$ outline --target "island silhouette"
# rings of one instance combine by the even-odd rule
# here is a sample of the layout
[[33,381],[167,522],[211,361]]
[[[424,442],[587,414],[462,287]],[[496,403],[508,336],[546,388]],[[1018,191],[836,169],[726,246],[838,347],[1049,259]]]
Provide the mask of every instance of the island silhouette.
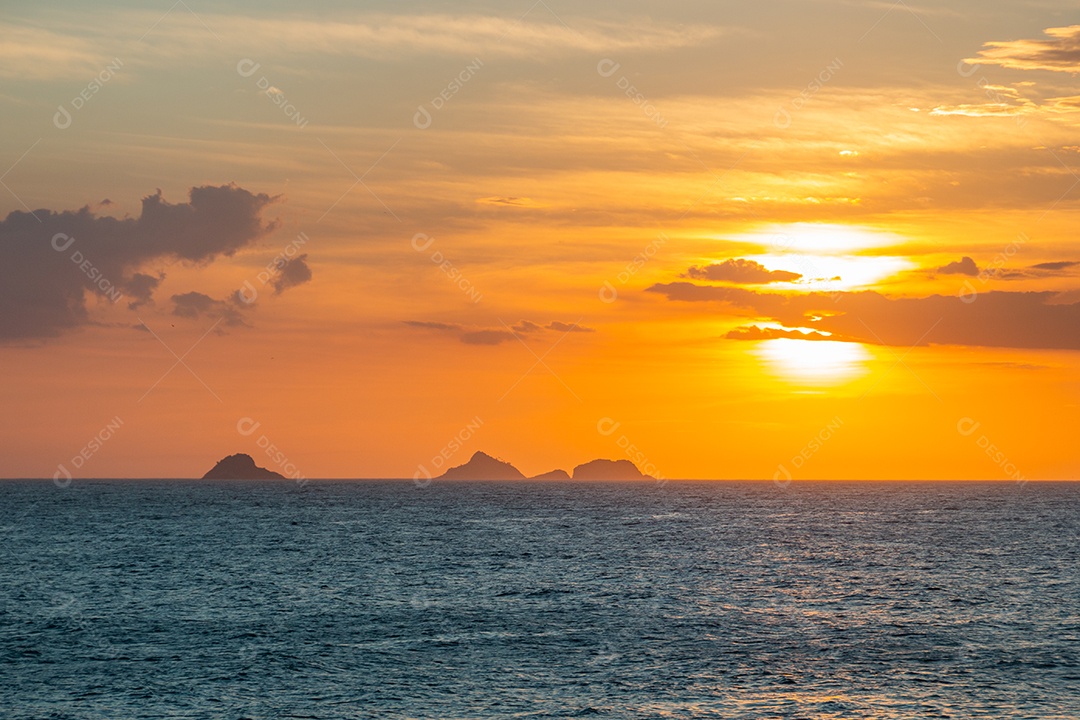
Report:
[[[499,459],[481,451],[476,451],[466,463],[448,469],[434,480],[486,480],[503,481],[526,480],[594,480],[601,481],[652,480],[652,476],[641,473],[635,464],[628,460],[596,459],[576,466],[571,473],[558,468],[529,478],[510,463]],[[237,453],[221,459],[201,478],[212,480],[235,480],[288,479],[282,475],[257,465],[249,454]]]
[[250,454],[238,453],[226,457],[219,461],[201,479],[240,480],[285,479],[285,476],[262,467],[257,466]]
[[654,479],[650,476],[642,474],[632,462],[624,459],[618,460],[598,459],[576,466],[571,473],[558,469],[528,478],[512,464],[498,459],[481,451],[477,451],[466,463],[449,469],[434,479],[439,480],[588,480],[631,480]]

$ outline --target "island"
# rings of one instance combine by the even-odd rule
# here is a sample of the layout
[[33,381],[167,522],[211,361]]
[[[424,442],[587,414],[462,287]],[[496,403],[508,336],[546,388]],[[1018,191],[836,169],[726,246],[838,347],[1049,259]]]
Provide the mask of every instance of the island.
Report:
[[557,469],[528,478],[531,480],[570,480],[571,476],[565,471],[561,469]]
[[576,466],[571,477],[575,480],[586,480],[609,481],[655,479],[640,472],[636,466],[629,460],[624,459],[616,460],[598,459]]
[[286,479],[283,475],[261,467],[257,466],[250,454],[238,453],[226,457],[221,460],[201,478],[205,480],[241,480]]
[[448,469],[434,480],[486,480],[503,481],[522,480],[559,481],[577,480],[594,481],[627,481],[656,479],[640,472],[634,463],[626,459],[614,460],[598,459],[576,466],[572,473],[557,469],[527,478],[522,472],[508,462],[496,458],[482,451],[478,451],[465,463]]
[[526,479],[523,473],[509,463],[497,459],[481,451],[477,451],[467,463],[449,469],[435,480],[521,480]]

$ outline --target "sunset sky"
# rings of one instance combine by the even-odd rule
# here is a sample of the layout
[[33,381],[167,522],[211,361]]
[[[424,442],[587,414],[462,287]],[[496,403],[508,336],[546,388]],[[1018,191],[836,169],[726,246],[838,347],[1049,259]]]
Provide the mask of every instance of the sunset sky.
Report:
[[297,10],[293,2],[9,3],[0,16],[0,346],[3,477],[52,477],[62,464],[75,477],[199,477],[224,455],[244,451],[270,469],[317,477],[412,477],[420,466],[461,464],[479,449],[511,462],[529,475],[602,457],[631,459],[667,478],[1074,479],[1080,471],[1076,440],[1080,426],[1080,14],[1057,2],[927,4],[853,0],[747,2],[321,2]]

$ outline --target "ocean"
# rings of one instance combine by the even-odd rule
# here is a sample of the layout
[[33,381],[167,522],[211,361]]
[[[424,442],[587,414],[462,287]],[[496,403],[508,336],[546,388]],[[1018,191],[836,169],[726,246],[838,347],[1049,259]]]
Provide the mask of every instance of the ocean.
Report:
[[0,717],[10,720],[217,718],[1080,718],[1080,483],[794,483],[785,488],[766,482],[573,483],[438,483],[423,488],[407,481],[226,482],[80,480],[63,489],[48,481],[0,481]]

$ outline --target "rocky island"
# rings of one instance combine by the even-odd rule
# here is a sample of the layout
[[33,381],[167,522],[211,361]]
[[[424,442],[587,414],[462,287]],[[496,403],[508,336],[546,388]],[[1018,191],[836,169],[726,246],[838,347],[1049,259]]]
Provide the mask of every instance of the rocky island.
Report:
[[243,453],[239,453],[225,457],[221,460],[202,477],[202,479],[225,480],[249,480],[272,479],[286,479],[283,475],[261,467],[257,466],[251,456]]
[[642,473],[637,468],[630,460],[623,459],[617,460],[597,459],[578,466],[574,468],[572,476],[573,480],[603,480],[610,481],[631,480],[654,479]]
[[525,479],[525,475],[509,463],[497,459],[481,451],[477,451],[466,464],[450,468],[435,480],[520,480]]
[[598,459],[576,466],[572,474],[560,469],[554,470],[528,478],[519,470],[511,464],[478,450],[465,464],[450,468],[435,480],[488,480],[503,481],[528,479],[533,480],[581,480],[616,481],[654,479],[642,473],[631,461],[625,459],[617,460]]

